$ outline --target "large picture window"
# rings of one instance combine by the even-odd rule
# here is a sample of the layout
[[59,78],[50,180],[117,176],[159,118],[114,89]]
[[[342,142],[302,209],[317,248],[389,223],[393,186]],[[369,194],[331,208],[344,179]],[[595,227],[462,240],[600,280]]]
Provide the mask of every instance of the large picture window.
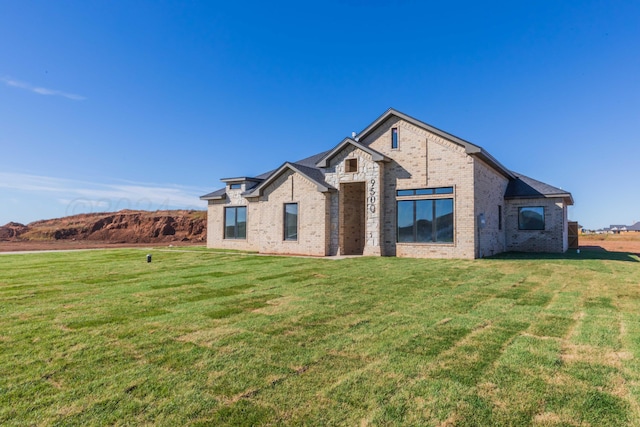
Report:
[[397,202],[397,242],[434,243],[452,243],[454,234],[453,207],[453,199],[449,198],[444,198],[440,199],[402,200]]
[[289,203],[284,205],[284,240],[294,241],[298,240],[298,203]]
[[243,205],[238,207],[229,207],[225,208],[225,216],[224,239],[246,239],[246,218],[247,208]]
[[540,206],[536,207],[522,207],[518,208],[518,220],[519,230],[545,230],[544,207]]

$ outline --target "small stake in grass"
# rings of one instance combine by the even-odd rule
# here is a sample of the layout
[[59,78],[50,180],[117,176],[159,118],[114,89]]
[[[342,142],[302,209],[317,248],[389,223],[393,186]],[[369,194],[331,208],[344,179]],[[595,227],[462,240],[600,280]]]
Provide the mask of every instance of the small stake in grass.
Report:
[[146,257],[147,263],[151,263],[152,259],[152,255],[151,254],[147,254]]

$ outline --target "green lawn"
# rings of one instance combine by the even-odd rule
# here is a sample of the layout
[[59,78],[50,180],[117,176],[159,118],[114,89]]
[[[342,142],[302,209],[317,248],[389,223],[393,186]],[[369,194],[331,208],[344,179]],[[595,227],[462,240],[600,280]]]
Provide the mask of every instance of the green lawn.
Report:
[[359,258],[338,260],[268,257],[197,250],[151,251],[153,263],[146,263],[145,251],[126,249],[0,256],[0,425],[9,425],[385,425],[496,425],[601,426],[640,425],[640,259],[628,254],[585,252],[564,257],[514,255],[482,260],[422,260],[387,258]]

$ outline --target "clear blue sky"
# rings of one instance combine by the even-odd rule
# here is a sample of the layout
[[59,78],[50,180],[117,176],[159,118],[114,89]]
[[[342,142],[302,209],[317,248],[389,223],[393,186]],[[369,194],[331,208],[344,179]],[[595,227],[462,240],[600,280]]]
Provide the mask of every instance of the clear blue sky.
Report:
[[27,222],[75,213],[121,209],[206,208],[198,196],[222,187],[219,178],[257,174],[333,147],[353,131],[359,132],[390,106],[485,148],[508,168],[570,191],[576,200],[569,217],[590,228],[640,221],[640,1],[373,1],[355,0],[307,2],[38,1],[0,0],[0,225],[10,221]]

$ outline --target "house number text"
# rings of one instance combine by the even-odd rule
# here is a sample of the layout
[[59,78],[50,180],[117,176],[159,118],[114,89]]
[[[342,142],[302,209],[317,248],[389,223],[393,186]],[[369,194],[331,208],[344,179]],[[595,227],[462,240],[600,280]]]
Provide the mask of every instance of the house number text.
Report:
[[375,208],[376,196],[375,179],[371,179],[370,181],[368,201],[368,208],[371,213],[375,213],[376,207]]

